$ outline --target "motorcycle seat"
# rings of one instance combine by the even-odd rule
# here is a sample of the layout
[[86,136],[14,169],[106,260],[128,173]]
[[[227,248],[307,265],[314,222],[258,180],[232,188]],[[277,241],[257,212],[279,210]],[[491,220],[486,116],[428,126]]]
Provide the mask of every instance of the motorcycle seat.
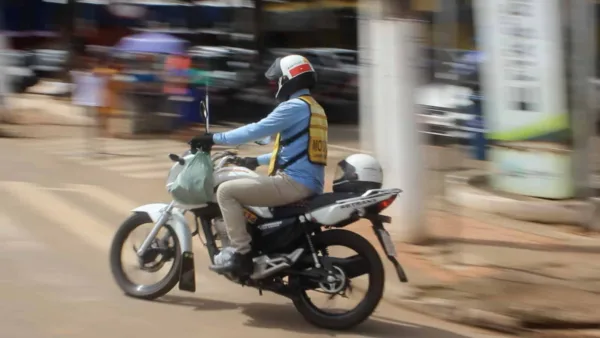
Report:
[[278,219],[296,216],[307,212],[313,210],[335,203],[336,201],[360,196],[355,193],[339,193],[331,192],[312,196],[294,203],[287,205],[270,208],[273,217]]

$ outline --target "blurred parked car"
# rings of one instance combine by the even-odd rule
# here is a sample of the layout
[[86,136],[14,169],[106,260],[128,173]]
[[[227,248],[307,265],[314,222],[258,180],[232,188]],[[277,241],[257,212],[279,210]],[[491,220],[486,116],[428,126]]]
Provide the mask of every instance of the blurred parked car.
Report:
[[231,95],[242,88],[246,82],[250,81],[247,72],[244,75],[244,65],[232,58],[232,53],[228,48],[224,47],[201,46],[192,48],[188,52],[193,59],[202,63],[205,68],[201,70],[206,71],[211,79],[210,91],[221,96],[226,96]]
[[341,62],[347,65],[351,65],[356,66],[359,64],[359,58],[358,51],[349,49],[329,48],[315,48],[315,50],[321,50],[321,51],[335,54]]
[[22,51],[10,50],[3,50],[0,55],[3,59],[4,70],[9,88],[10,91],[16,93],[23,93],[29,88],[36,85],[38,82],[38,78],[31,67],[33,62],[33,55],[30,53]]
[[68,51],[60,49],[37,49],[32,51],[33,57],[33,62],[31,66],[31,69],[36,72],[38,77],[49,78],[54,78],[61,75],[64,71],[68,61]]
[[429,134],[432,144],[453,143],[465,144],[472,136],[473,130],[469,127],[477,117],[472,109],[474,103],[472,100],[474,94],[471,88],[444,84],[433,84],[426,85],[417,89],[416,103],[421,106],[421,111],[419,114],[420,121],[424,129],[423,132]]
[[474,90],[478,90],[479,84],[479,65],[483,59],[483,54],[477,51],[450,49],[438,49],[432,51],[434,59],[431,63],[434,70],[436,80],[457,85],[468,87]]

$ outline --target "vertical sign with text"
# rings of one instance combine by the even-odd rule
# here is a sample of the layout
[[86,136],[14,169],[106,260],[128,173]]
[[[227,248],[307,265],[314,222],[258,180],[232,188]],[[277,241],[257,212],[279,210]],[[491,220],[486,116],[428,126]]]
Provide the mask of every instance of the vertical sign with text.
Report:
[[484,100],[484,112],[489,139],[495,141],[490,155],[495,171],[491,184],[498,190],[532,196],[550,198],[568,198],[572,193],[570,167],[570,150],[566,147],[569,136],[569,119],[566,88],[559,0],[476,0],[476,29],[485,59],[481,71],[481,81]]

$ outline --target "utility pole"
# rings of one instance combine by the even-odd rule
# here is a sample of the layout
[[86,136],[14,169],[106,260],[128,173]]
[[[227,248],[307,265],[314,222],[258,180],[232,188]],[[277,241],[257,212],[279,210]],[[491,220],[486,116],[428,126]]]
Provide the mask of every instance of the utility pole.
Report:
[[372,73],[372,50],[371,45],[370,28],[375,10],[375,8],[370,6],[366,6],[366,0],[361,0],[357,9],[358,41],[357,45],[359,53],[358,57],[359,71],[359,85],[358,89],[359,103],[359,134],[360,148],[364,151],[373,151],[374,134],[372,126],[373,120],[371,103],[372,103],[371,95],[370,80]]
[[65,7],[64,18],[64,33],[65,45],[67,46],[68,56],[68,61],[63,73],[63,80],[67,81],[69,78],[69,74],[70,70],[74,67],[75,59],[75,32],[76,10],[76,0],[68,0]]
[[369,111],[360,113],[364,120],[369,114],[370,123],[361,123],[361,129],[365,128],[361,134],[373,139],[373,152],[382,165],[384,172],[384,186],[403,189],[403,193],[386,211],[394,220],[394,225],[389,229],[395,238],[408,243],[420,244],[426,241],[428,234],[424,217],[426,188],[424,184],[423,173],[425,169],[421,137],[418,131],[417,108],[415,101],[415,91],[418,83],[419,69],[417,65],[420,59],[417,55],[419,49],[420,23],[410,17],[410,1],[402,0],[361,0],[360,6],[369,9],[370,13],[361,13],[366,21],[360,23],[361,54],[366,53],[368,60],[361,59],[368,70],[360,73],[360,86],[369,88],[360,98],[369,101],[361,105],[361,109],[368,107]]
[[257,59],[258,65],[261,65],[264,60],[265,52],[264,29],[264,25],[263,23],[264,13],[263,0],[254,0],[254,31],[255,47],[257,51],[258,55]]

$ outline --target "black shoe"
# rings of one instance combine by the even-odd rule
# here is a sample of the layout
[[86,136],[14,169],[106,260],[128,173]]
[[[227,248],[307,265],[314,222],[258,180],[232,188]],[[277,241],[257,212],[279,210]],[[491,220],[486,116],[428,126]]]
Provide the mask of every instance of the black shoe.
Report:
[[221,274],[232,273],[236,275],[241,277],[245,277],[249,276],[253,273],[254,267],[252,255],[250,253],[246,254],[235,253],[232,257],[230,261],[223,265],[213,265],[209,266],[209,269],[217,273]]

